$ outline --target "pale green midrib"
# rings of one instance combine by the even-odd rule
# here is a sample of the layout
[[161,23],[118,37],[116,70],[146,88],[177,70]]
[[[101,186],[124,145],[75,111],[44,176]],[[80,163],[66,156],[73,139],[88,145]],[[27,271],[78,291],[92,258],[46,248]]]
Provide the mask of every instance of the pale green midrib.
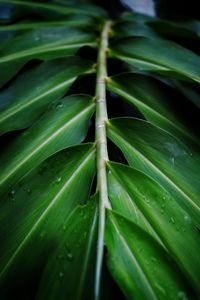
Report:
[[[84,42],[76,43],[68,45],[63,44],[61,45],[57,45],[57,43],[53,44],[54,43],[46,44],[45,46],[41,46],[35,47],[30,50],[19,51],[18,53],[14,54],[7,55],[1,58],[0,59],[0,63],[4,63],[7,62],[21,58],[32,56],[39,54],[43,54],[48,51],[48,53],[51,52],[64,49],[71,49],[84,46],[84,45],[91,46],[96,46],[96,42],[92,42],[86,41]],[[51,47],[53,48],[48,48]],[[33,51],[34,50],[36,51]]]
[[71,183],[76,176],[91,158],[92,157],[93,157],[95,150],[93,150],[88,156],[84,157],[84,158],[76,170],[71,176],[68,180],[63,186],[61,190],[56,194],[50,203],[33,226],[32,227],[31,229],[17,248],[13,255],[11,257],[8,262],[3,269],[0,274],[0,277],[2,277],[5,272],[13,261],[31,235],[32,235],[37,227],[41,222],[48,212],[54,205],[62,194],[62,192],[63,194],[70,183]]
[[[2,112],[2,114],[0,111],[0,123],[4,122],[7,119],[26,108],[30,106],[42,98],[47,96],[52,93],[71,83],[75,80],[77,76],[76,76],[72,78],[55,86],[51,89],[49,89],[43,93],[30,100],[25,99],[27,100],[23,104],[21,103],[16,103],[18,104],[14,106]],[[6,115],[2,117],[1,115],[5,115],[4,114]]]
[[25,163],[36,153],[40,151],[44,146],[54,138],[67,127],[69,126],[82,116],[91,110],[95,105],[96,104],[92,104],[86,108],[76,115],[56,131],[47,138],[49,139],[47,139],[37,147],[28,155],[17,164],[11,171],[11,172],[6,175],[3,175],[3,179],[0,181],[0,185],[3,185],[9,178],[11,176]]
[[95,210],[94,217],[92,223],[91,229],[89,233],[88,234],[89,238],[88,240],[88,244],[85,252],[84,253],[84,262],[82,270],[80,280],[79,278],[78,290],[76,298],[77,300],[81,299],[81,295],[83,295],[83,292],[85,280],[85,276],[87,272],[89,259],[90,257],[90,253],[92,246],[95,230],[96,223],[97,217],[97,210]]
[[155,67],[160,70],[167,71],[174,71],[174,72],[182,75],[188,77],[192,78],[194,81],[199,82],[200,82],[200,78],[197,76],[192,74],[188,71],[189,72],[186,72],[182,70],[177,70],[173,68],[170,68],[166,66],[161,64],[157,64],[153,61],[149,61],[138,57],[133,58],[128,56],[121,55],[114,52],[110,55],[113,56],[125,61],[136,62],[138,61],[140,63]]
[[[135,202],[134,202],[137,208],[141,214],[141,216],[146,227],[146,229],[143,230],[147,231],[148,229],[148,233],[154,236],[152,237],[155,238],[161,245],[161,246],[167,250],[167,249],[163,243],[157,232],[155,230],[152,225],[146,217],[147,216],[143,214]],[[120,182],[122,181],[117,180],[118,176],[116,176],[116,179],[118,183],[126,194],[127,194],[129,203],[135,212],[135,208],[132,200],[131,197],[127,191],[126,189],[125,191],[124,185]],[[125,215],[126,218],[133,222],[133,219],[131,219],[131,216],[129,216]],[[142,228],[139,224],[138,226],[140,226]],[[115,171],[114,173],[116,174]],[[149,228],[150,226],[150,229],[147,228]]]
[[[155,293],[151,286],[151,284],[147,276],[137,260],[137,259],[132,253],[124,238],[113,219],[111,219],[111,221],[117,233],[117,237],[121,240],[121,242],[124,246],[126,253],[127,251],[127,256],[130,257],[133,262],[133,265],[137,267],[138,272],[139,272],[141,277],[144,281],[145,282],[145,286],[148,287],[148,290],[151,294],[152,299],[158,300],[158,298]],[[150,294],[149,295],[150,297]]]
[[[158,173],[172,186],[180,193],[181,193],[182,196],[187,199],[192,206],[200,213],[200,209],[199,207],[192,198],[191,198],[178,186],[164,173],[156,166],[151,161],[135,148],[131,145],[121,136],[114,132],[114,131],[110,126],[110,130],[111,130],[113,135],[117,136],[117,138],[121,139],[122,142],[127,145],[127,147],[132,149],[132,151],[137,153],[142,159],[144,161],[149,165]],[[154,181],[156,180],[154,179],[153,179]]]
[[178,124],[174,123],[169,119],[159,112],[155,110],[148,105],[143,102],[137,98],[132,96],[128,93],[124,91],[122,91],[119,87],[115,86],[112,85],[112,80],[110,77],[109,79],[111,83],[111,85],[109,82],[108,87],[111,89],[109,90],[115,92],[119,95],[123,97],[133,104],[133,102],[136,106],[140,106],[143,108],[147,110],[151,113],[156,115],[158,118],[162,119],[166,122],[171,126],[177,128],[175,129],[181,132],[181,133],[190,137],[187,132],[185,134],[185,130],[177,125]]

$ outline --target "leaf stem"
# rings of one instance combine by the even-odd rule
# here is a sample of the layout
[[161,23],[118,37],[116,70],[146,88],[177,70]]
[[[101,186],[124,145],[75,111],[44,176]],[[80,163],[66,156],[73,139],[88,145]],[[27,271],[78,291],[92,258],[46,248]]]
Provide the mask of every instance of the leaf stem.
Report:
[[107,111],[106,98],[106,88],[107,66],[107,58],[108,40],[112,22],[110,21],[106,21],[101,34],[98,53],[97,64],[96,94],[96,132],[95,130],[96,138],[97,160],[97,190],[99,193],[99,220],[98,235],[97,258],[96,272],[95,285],[95,300],[99,299],[100,290],[101,274],[103,257],[104,243],[105,214],[105,208],[110,208],[111,206],[108,198],[107,187],[106,163],[108,160],[107,142],[106,131],[106,123],[108,119]]

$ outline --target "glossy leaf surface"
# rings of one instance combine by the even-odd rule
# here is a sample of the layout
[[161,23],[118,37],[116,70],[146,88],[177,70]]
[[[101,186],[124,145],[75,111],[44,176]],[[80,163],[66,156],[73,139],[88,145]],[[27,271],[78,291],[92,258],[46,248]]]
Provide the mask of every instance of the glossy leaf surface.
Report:
[[77,6],[75,5],[70,5],[68,2],[68,5],[62,5],[51,3],[45,3],[34,1],[12,0],[0,0],[0,3],[11,5],[11,8],[16,8],[25,9],[27,13],[29,9],[30,10],[39,10],[41,14],[56,13],[63,16],[72,14],[73,13],[85,14],[88,15],[105,17],[106,16],[106,12],[101,8],[96,6],[90,5],[81,5],[81,4]]
[[157,127],[156,127],[145,121],[131,118],[122,118],[120,119],[114,119],[108,122],[108,135],[111,139],[123,152],[130,165],[140,170],[155,180],[171,193],[173,194],[177,202],[192,213],[198,224],[199,222],[200,203],[199,200],[199,178],[198,171],[200,162],[198,154],[190,152],[188,148],[178,140],[171,135]]
[[91,63],[83,60],[77,57],[71,57],[63,59],[58,59],[46,62],[43,63],[29,71],[22,74],[6,89],[0,93],[0,132],[3,133],[7,131],[19,129],[27,127],[43,113],[47,108],[49,103],[62,97],[70,86],[78,76],[87,71],[91,68]]
[[164,299],[167,294],[168,299],[177,299],[183,296],[190,300],[193,296],[188,287],[186,282],[175,265],[170,259],[167,253],[156,241],[140,228],[132,222],[113,212],[108,212],[108,222],[106,232],[106,242],[108,246],[109,255],[108,258],[108,265],[113,276],[121,287],[128,299]]
[[[135,73],[124,73],[119,75],[113,76],[107,80],[108,84],[108,89],[122,97],[122,99],[126,101],[130,104],[137,107],[146,119],[152,123],[180,137],[189,139],[192,138],[192,134],[184,124],[184,121],[179,112],[179,108],[181,104],[181,99],[176,99],[177,95],[174,90],[161,82],[157,80],[146,75],[139,74]],[[196,139],[194,136],[194,140]]]
[[84,139],[88,129],[88,122],[94,110],[94,105],[90,96],[73,95],[65,98],[58,102],[53,104],[51,109],[44,114],[42,118],[29,129],[16,138],[2,154],[0,158],[2,171],[0,176],[1,188],[1,193],[9,189],[17,181],[33,168],[37,166],[38,164],[51,155],[60,150],[80,143]]
[[[96,199],[91,199],[90,203],[85,206],[77,208],[70,217],[63,227],[63,234],[60,240],[58,248],[49,259],[43,275],[38,293],[36,299],[42,299],[46,298],[51,299],[55,299],[55,298],[72,300],[91,299],[93,298],[94,274],[95,267],[94,263],[96,256],[97,225],[98,224],[97,207]],[[66,290],[66,281],[69,288]]]
[[3,45],[0,50],[0,65],[6,62],[15,61],[21,59],[24,61],[27,61],[34,58],[47,59],[61,56],[72,55],[82,46],[90,44],[94,45],[94,35],[80,30],[68,27],[63,26],[61,27],[57,27],[41,28],[26,32],[14,38]]
[[[22,291],[22,285],[25,292],[30,293],[30,286],[38,279],[37,274],[42,271],[46,263],[47,258],[54,252],[60,244],[61,239],[65,240],[65,229],[70,230],[69,225],[66,225],[67,220],[73,209],[79,204],[83,204],[87,201],[91,185],[95,170],[95,150],[92,144],[73,147],[57,153],[42,163],[30,173],[14,187],[15,193],[10,194],[1,200],[1,208],[4,212],[1,216],[1,238],[3,242],[1,245],[1,295],[10,298],[16,288]],[[13,289],[10,289],[9,282],[15,278],[15,282],[13,282]],[[87,231],[87,226],[86,219],[81,218]],[[90,218],[94,208],[88,211],[88,218]],[[59,272],[56,277],[59,279]],[[12,223],[7,221],[12,219]],[[27,273],[32,275],[27,277]],[[27,293],[27,297],[32,296]],[[29,253],[28,257],[25,253]]]
[[194,53],[174,43],[162,40],[156,39],[151,39],[143,37],[139,37],[131,38],[132,37],[122,39],[112,45],[110,55],[113,57],[119,58],[130,64],[138,66],[142,69],[143,67],[156,72],[160,72],[165,74],[171,74],[178,77],[182,75],[185,79],[187,78],[195,81],[200,82],[200,66],[199,57]]
[[[198,291],[199,287],[198,282],[199,273],[200,257],[196,255],[200,240],[199,233],[195,226],[189,213],[183,209],[169,193],[153,180],[144,174],[130,167],[114,163],[109,163],[109,169],[111,172],[111,176],[114,176],[123,189],[128,193],[130,203],[132,200],[137,207],[151,225],[155,231],[169,252],[174,258],[179,266],[185,273],[194,285]],[[117,210],[124,215],[124,199],[116,194],[120,192],[116,188],[117,185],[113,185],[109,187],[112,192],[112,199],[116,197],[115,202],[120,199],[120,203]],[[134,210],[132,215],[132,209],[131,208],[128,217],[134,221]],[[184,234],[184,240],[182,237]]]

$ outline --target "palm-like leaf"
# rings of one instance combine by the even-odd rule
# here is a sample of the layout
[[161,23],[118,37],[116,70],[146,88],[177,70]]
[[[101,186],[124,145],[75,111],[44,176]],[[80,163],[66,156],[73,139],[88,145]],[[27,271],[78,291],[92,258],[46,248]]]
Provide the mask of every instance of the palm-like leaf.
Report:
[[[0,38],[2,42],[0,49],[0,127],[2,150],[0,157],[1,230],[0,265],[0,298],[6,300],[15,298],[26,299],[106,299],[106,293],[101,293],[101,278],[106,276],[104,254],[104,247],[108,250],[107,264],[110,272],[127,299],[198,299],[200,268],[199,244],[200,208],[199,196],[200,192],[198,171],[200,167],[198,135],[179,111],[183,100],[188,109],[194,109],[192,102],[199,107],[199,98],[196,89],[200,76],[199,56],[192,51],[173,42],[176,36],[191,39],[198,39],[197,23],[176,23],[133,13],[126,13],[114,22],[107,20],[107,13],[101,8],[91,5],[73,6],[62,1],[38,2],[14,0],[0,1],[0,7],[8,12],[5,18],[0,12]],[[111,108],[107,113],[106,100],[106,89],[111,93],[111,98],[122,97],[120,107],[124,107],[124,101],[144,119],[129,117],[120,111],[120,118],[107,118],[114,115]],[[121,152],[111,153],[112,144],[107,145],[107,136]],[[122,152],[124,156],[123,163],[109,161],[109,154],[121,160]],[[93,78],[96,73],[96,90],[94,93]],[[116,61],[118,66],[110,72],[110,68]],[[111,289],[110,297],[114,297],[114,289]],[[95,127],[95,141],[93,137],[93,127]],[[107,285],[114,283],[108,278]],[[91,117],[95,111],[95,120]],[[96,190],[95,196],[90,196]],[[94,54],[96,50],[97,62]]]

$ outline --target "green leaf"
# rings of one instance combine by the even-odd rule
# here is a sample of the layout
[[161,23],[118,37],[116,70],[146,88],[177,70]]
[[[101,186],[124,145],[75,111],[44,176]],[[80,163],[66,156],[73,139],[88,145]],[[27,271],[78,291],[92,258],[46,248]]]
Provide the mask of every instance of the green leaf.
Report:
[[[111,202],[113,210],[120,213],[120,214],[134,222],[134,223],[140,227],[145,231],[151,235],[163,246],[163,244],[159,236],[151,225],[147,219],[140,210],[132,199],[131,199],[127,190],[120,182],[116,176],[114,176],[113,172],[110,171],[112,170],[108,170],[107,179],[108,177],[108,190],[109,198]],[[162,204],[162,208],[161,209],[163,213],[164,211],[165,205]]]
[[[83,204],[87,201],[89,194],[91,185],[95,170],[95,149],[93,145],[88,144],[67,149],[53,155],[28,174],[25,178],[15,185],[15,192],[1,199],[1,251],[1,297],[9,299],[14,291],[21,294],[28,292],[27,298],[30,298],[30,287],[32,283],[39,279],[49,257],[57,248],[61,246],[61,241],[65,239],[65,229],[69,230],[68,233],[75,228],[72,224],[66,223],[69,216],[74,208],[78,205]],[[91,206],[88,212],[82,215],[82,229],[85,231],[94,210]],[[10,289],[10,281],[13,285],[13,289]],[[79,209],[80,214],[85,211]],[[54,266],[52,271],[57,271]],[[59,278],[59,274],[56,274],[56,278]],[[87,232],[87,239],[90,237]]]
[[156,38],[157,36],[156,34],[151,28],[144,24],[136,22],[132,21],[134,22],[126,21],[128,22],[122,22],[118,24],[116,24],[113,30],[114,37],[120,38],[129,37],[133,37],[140,36]]
[[79,144],[85,138],[88,128],[88,122],[94,110],[95,103],[94,105],[90,96],[78,95],[72,95],[74,96],[69,96],[54,104],[52,106],[37,123],[23,133],[12,142],[3,152],[0,157],[0,159],[2,170],[0,177],[1,188],[0,193],[7,191],[11,188],[11,186],[41,162],[54,153],[64,148]]
[[175,81],[173,82],[176,88],[185,96],[199,108],[200,108],[200,95],[198,91],[198,86],[193,84],[194,83],[186,82],[182,82],[177,80],[173,80]]
[[200,22],[196,20],[181,22],[176,22],[164,20],[160,20],[158,19],[156,20],[147,20],[146,24],[157,32],[167,37],[177,37],[181,38],[181,37],[193,39],[195,40],[200,38]]
[[[195,226],[189,213],[181,207],[174,197],[153,180],[141,172],[130,167],[114,163],[109,163],[108,166],[112,176],[114,176],[119,183],[129,195],[129,202],[133,201],[137,207],[151,225],[168,251],[175,260],[181,269],[188,277],[188,278],[197,290],[199,290],[198,280],[200,273],[200,257],[196,254],[198,251],[200,239],[198,231]],[[133,220],[134,214],[131,214],[131,209],[128,217]],[[123,207],[121,203],[121,209],[118,211],[123,214]],[[115,185],[110,187],[110,189],[115,189]],[[124,198],[119,201],[122,203]],[[114,193],[116,194],[117,190]]]
[[[37,300],[42,299],[68,299],[70,300],[93,299],[94,287],[94,275],[95,267],[94,263],[96,256],[97,225],[97,199],[92,199],[87,205],[76,209],[64,225],[65,230],[64,230],[59,242],[59,246],[53,254],[49,257],[40,285],[36,298]],[[66,283],[67,282],[68,287],[66,290]]]
[[28,70],[21,75],[17,77],[15,81],[0,93],[0,134],[4,133],[8,131],[24,128],[30,125],[46,110],[49,103],[62,97],[66,92],[70,86],[75,80],[77,76],[87,71],[91,68],[91,62],[85,61],[77,57],[68,57],[70,58],[52,60],[43,63],[38,66]]
[[[122,74],[113,76],[107,79],[108,85],[108,89],[122,97],[122,99],[126,101],[130,104],[137,107],[139,110],[148,121],[176,135],[184,140],[186,137],[189,141],[192,137],[192,134],[186,126],[184,126],[184,122],[183,117],[181,120],[180,114],[177,108],[180,105],[176,99],[176,94],[174,90],[163,83],[155,79],[145,75],[134,73],[124,73]],[[194,140],[198,143],[197,137],[193,137]]]
[[150,39],[143,37],[127,38],[121,39],[112,45],[110,52],[111,56],[122,60],[133,65],[138,66],[141,68],[147,68],[150,70],[160,73],[165,73],[177,77],[181,77],[181,76],[185,79],[192,80],[200,82],[200,63],[199,56],[189,50],[182,47],[172,42],[167,41],[159,39]]
[[89,26],[90,27],[94,22],[94,21],[93,17],[84,15],[72,15],[68,17],[67,16],[67,20],[43,21],[33,22],[35,21],[29,21],[18,23],[11,24],[7,25],[1,25],[0,28],[0,33],[6,32],[10,32],[10,31],[14,33],[19,31],[35,29],[39,28],[50,27],[50,28],[55,27],[69,26],[72,27],[72,26],[77,27],[84,28]]
[[33,30],[27,31],[12,38],[7,42],[0,47],[0,87],[4,84],[14,76],[22,67],[26,63],[30,60],[35,59],[48,60],[58,58],[65,57],[69,55],[73,55],[82,47],[87,45],[94,46],[96,45],[96,39],[95,35],[91,33],[87,33],[82,30],[71,28],[67,26],[62,26],[58,27],[54,27],[40,28]]
[[106,243],[108,247],[109,256],[108,257],[108,265],[113,276],[122,289],[128,300],[129,299],[180,299],[184,297],[188,299],[193,299],[194,295],[189,288],[188,284],[174,263],[170,259],[168,253],[150,236],[136,225],[116,213],[109,211],[108,214],[108,221],[106,231]]
[[199,224],[200,209],[199,192],[200,194],[199,178],[198,171],[200,167],[200,160],[199,156],[196,152],[192,152],[182,143],[173,136],[148,122],[131,118],[122,118],[120,119],[114,119],[108,122],[108,136],[123,152],[130,165],[140,170],[152,178],[164,187],[167,191],[171,193],[176,200],[183,208],[188,210],[192,215],[197,223]]
[[83,31],[65,26],[55,27],[41,28],[29,31],[19,35],[10,40],[1,47],[0,55],[1,55],[0,61],[0,65],[5,62],[15,61],[23,58],[23,61],[27,61],[34,58],[47,59],[65,56],[74,54],[78,49],[85,45],[94,45],[94,35]]
[[81,5],[83,4],[75,5],[69,5],[71,4],[63,5],[59,5],[51,3],[43,3],[35,1],[33,2],[29,1],[17,0],[0,0],[0,3],[10,4],[21,9],[26,9],[28,13],[28,10],[34,11],[34,9],[39,12],[43,14],[48,14],[52,12],[63,16],[72,14],[73,13],[84,14],[94,16],[99,16],[104,17],[107,15],[105,11],[101,7],[90,5]]

